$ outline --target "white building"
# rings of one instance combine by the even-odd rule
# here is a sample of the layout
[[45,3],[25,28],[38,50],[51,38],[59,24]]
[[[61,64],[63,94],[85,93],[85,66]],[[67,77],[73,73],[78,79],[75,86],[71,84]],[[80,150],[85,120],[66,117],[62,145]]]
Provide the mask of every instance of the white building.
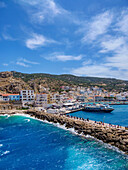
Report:
[[85,96],[81,95],[79,95],[78,97],[77,95],[77,100],[83,102],[85,102],[87,100]]
[[33,104],[34,102],[34,91],[32,90],[23,90],[20,92],[21,98],[21,100],[24,107],[24,104],[27,104],[25,103],[29,104]]
[[58,94],[60,93],[55,93],[53,96],[53,101],[56,102],[61,102],[63,99],[63,95]]
[[125,101],[126,99],[126,97],[125,96],[121,96],[120,94],[118,95],[116,95],[116,99],[118,100]]
[[45,107],[43,108],[47,107],[48,99],[48,94],[42,93],[38,94],[36,94],[35,105],[35,106],[40,107]]
[[3,96],[4,95],[0,94],[0,101],[3,101]]

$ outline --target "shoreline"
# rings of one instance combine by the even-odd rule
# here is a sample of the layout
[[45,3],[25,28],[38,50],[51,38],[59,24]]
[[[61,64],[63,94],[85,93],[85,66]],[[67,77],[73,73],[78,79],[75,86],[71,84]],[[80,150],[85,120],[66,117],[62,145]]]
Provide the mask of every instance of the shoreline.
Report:
[[7,113],[7,109],[6,112],[1,112],[0,110],[0,115],[21,115],[33,118],[47,123],[51,123],[58,127],[59,126],[63,126],[65,130],[68,130],[73,129],[74,133],[83,137],[90,136],[92,139],[92,137],[97,140],[101,142],[102,141],[105,145],[105,143],[119,149],[119,150],[127,155],[128,155],[128,131],[124,129],[118,129],[113,127],[103,126],[99,124],[97,124],[93,123],[96,121],[89,120],[89,121],[81,119],[77,119],[73,117],[67,117],[66,115],[62,115],[50,114],[42,112],[29,110],[19,110],[21,111],[15,110],[15,111],[13,110]]

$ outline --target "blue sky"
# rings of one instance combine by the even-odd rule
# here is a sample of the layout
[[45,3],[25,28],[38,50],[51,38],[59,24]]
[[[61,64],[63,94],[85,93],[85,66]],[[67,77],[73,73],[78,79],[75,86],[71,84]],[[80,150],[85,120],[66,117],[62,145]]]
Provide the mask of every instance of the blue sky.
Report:
[[0,71],[10,71],[14,70],[26,73],[35,73],[68,74],[72,74],[82,76],[111,77],[128,80],[128,0],[75,0],[0,0],[0,60],[1,58],[0,67]]

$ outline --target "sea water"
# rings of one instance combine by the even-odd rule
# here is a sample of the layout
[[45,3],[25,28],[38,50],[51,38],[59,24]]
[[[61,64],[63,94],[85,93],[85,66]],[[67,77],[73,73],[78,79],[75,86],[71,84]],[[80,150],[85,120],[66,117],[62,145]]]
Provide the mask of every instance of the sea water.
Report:
[[112,106],[114,109],[115,110],[110,113],[98,112],[91,112],[81,111],[75,112],[69,115],[80,117],[87,119],[88,117],[90,120],[101,121],[106,123],[110,123],[116,125],[124,126],[128,126],[128,105],[114,105]]
[[128,170],[128,157],[125,155],[119,152],[114,149],[110,149],[107,145],[90,138],[84,138],[80,136],[74,134],[69,131],[56,127],[54,125],[42,122],[43,121],[36,120],[29,117],[15,115],[10,117],[6,116],[1,116],[0,119],[0,170],[36,170],[34,169],[41,170],[57,170],[61,169],[68,170],[76,170],[80,169],[85,170],[101,170],[99,169],[106,170],[110,169],[113,170]]

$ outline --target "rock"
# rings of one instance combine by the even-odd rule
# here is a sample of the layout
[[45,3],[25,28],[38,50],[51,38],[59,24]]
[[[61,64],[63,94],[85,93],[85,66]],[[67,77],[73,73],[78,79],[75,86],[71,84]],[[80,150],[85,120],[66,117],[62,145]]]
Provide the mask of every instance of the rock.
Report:
[[79,134],[83,133],[81,132],[83,131],[79,129],[77,132]]
[[108,142],[110,143],[108,144],[115,145],[115,143],[113,142]]
[[124,145],[126,144],[124,140],[120,139],[119,142]]
[[126,142],[124,143],[128,144],[128,139],[124,139],[123,142]]
[[119,148],[120,144],[121,143],[117,142],[116,141],[115,146]]
[[1,72],[0,74],[0,78],[6,78],[14,76],[13,75],[13,73],[11,72],[5,71],[7,72]]
[[68,128],[73,128],[73,124],[68,122],[66,124],[67,129]]
[[91,134],[91,130],[87,130],[87,132],[86,130],[87,134]]
[[124,145],[120,145],[119,148],[120,149],[124,151],[128,151],[128,148]]

